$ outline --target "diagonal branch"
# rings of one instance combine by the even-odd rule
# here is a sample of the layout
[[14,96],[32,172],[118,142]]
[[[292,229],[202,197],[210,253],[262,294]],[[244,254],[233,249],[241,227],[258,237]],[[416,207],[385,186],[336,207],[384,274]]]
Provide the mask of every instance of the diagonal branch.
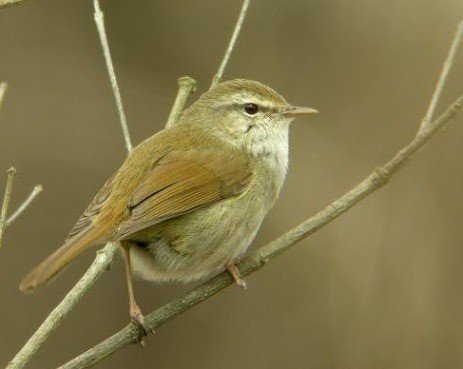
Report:
[[241,10],[234,29],[233,33],[226,51],[223,57],[220,65],[217,72],[213,78],[210,89],[214,88],[220,81],[230,58],[232,52],[236,44],[239,35],[250,4],[251,0],[244,0],[242,4]]
[[[240,274],[247,275],[260,269],[271,259],[277,256],[291,247],[299,241],[314,233],[351,208],[371,193],[385,185],[391,177],[395,173],[407,163],[417,151],[425,145],[429,139],[450,122],[463,113],[463,95],[457,100],[441,116],[424,129],[423,134],[418,134],[386,163],[382,166],[377,168],[354,188],[342,196],[324,209],[276,239],[245,258],[239,265]],[[150,331],[157,328],[201,302],[210,298],[231,284],[232,280],[228,273],[224,272],[208,281],[181,297],[173,300],[155,310],[145,317]],[[113,335],[59,368],[60,369],[78,369],[90,367],[117,351],[138,340],[139,330],[135,325],[129,324]]]
[[93,0],[94,8],[94,18],[97,28],[101,44],[112,89],[115,100],[126,147],[126,148],[129,153],[132,149],[131,139],[123,106],[120,92],[117,81],[111,56],[104,23],[104,14],[101,10],[99,3],[99,0]]
[[27,0],[0,0],[0,9],[8,7],[14,5],[18,5],[26,1]]
[[43,189],[42,185],[36,185],[33,189],[29,195],[23,202],[16,210],[13,214],[9,216],[6,222],[7,227],[11,225],[31,204],[35,199],[43,190]]
[[108,244],[101,250],[99,250],[95,259],[88,270],[49,315],[14,358],[8,365],[7,368],[22,368],[28,363],[51,334],[61,323],[73,309],[77,303],[90,289],[99,278],[104,271],[108,269],[110,265],[117,248],[114,244]]
[[451,68],[454,62],[459,45],[463,36],[463,18],[458,25],[451,43],[447,56],[445,60],[434,91],[427,110],[419,128],[419,132],[425,129],[429,124],[433,118],[438,102],[442,94],[444,88]]

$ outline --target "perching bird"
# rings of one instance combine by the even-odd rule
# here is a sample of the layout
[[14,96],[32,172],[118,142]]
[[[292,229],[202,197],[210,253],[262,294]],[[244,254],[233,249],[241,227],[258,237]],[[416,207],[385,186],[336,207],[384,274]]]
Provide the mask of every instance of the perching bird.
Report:
[[227,269],[239,286],[245,286],[235,265],[253,240],[265,216],[278,198],[284,182],[288,165],[288,136],[290,123],[296,116],[315,113],[315,109],[290,106],[283,97],[267,86],[255,81],[239,79],[218,84],[214,89],[205,93],[181,114],[176,124],[155,134],[133,149],[119,169],[102,187],[73,228],[63,245],[26,276],[20,285],[21,291],[31,291],[47,282],[78,255],[88,247],[109,242],[119,242],[124,251],[128,284],[131,319],[144,329],[144,318],[133,294],[132,271],[144,279],[159,282],[187,282],[197,280]]

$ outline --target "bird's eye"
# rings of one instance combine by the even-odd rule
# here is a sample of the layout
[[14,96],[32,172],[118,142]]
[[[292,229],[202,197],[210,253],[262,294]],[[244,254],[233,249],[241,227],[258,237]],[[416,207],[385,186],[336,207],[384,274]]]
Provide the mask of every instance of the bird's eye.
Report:
[[258,112],[259,108],[257,104],[251,103],[246,103],[244,107],[245,112],[249,115],[254,115]]

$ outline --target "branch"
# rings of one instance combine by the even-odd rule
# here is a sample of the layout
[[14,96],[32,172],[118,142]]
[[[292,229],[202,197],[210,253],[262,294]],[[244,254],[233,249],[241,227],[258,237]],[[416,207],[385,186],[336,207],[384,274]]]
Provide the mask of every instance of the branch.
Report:
[[129,131],[123,106],[120,91],[117,82],[106,33],[104,22],[104,14],[101,10],[98,0],[93,0],[94,8],[94,18],[97,28],[106,64],[107,69],[113,92],[119,116],[122,130],[127,151],[130,152],[132,149],[132,145]]
[[433,94],[427,110],[425,115],[420,125],[418,132],[423,131],[433,118],[437,104],[442,94],[448,75],[453,64],[455,59],[458,47],[463,36],[463,18],[458,25],[450,46],[447,56],[445,60],[440,74]]
[[[391,176],[409,161],[414,153],[424,146],[431,137],[450,122],[463,113],[463,95],[450,106],[445,113],[425,128],[422,134],[416,135],[411,142],[398,151],[387,163],[376,169],[353,189],[313,216],[245,258],[238,266],[241,274],[246,276],[260,269],[270,260],[288,249],[296,243],[312,234],[354,206],[367,196],[387,183]],[[231,284],[232,280],[228,273],[224,272],[179,298],[174,299],[146,316],[147,327],[149,331],[156,329],[199,303],[208,299]],[[60,369],[78,369],[90,367],[129,344],[137,342],[139,334],[138,328],[131,323],[113,335],[59,368]]]
[[5,82],[0,82],[0,112],[1,110],[3,99],[5,95],[6,91],[8,87],[8,84]]
[[33,189],[29,195],[17,209],[11,216],[7,219],[6,224],[7,227],[11,225],[31,204],[35,199],[43,190],[43,189],[42,185],[36,185]]
[[17,168],[12,167],[7,170],[7,178],[4,195],[3,202],[0,215],[0,250],[2,246],[2,242],[4,231],[7,225],[7,216],[13,188],[14,179],[17,174]]
[[244,0],[242,6],[241,10],[234,29],[233,33],[226,51],[217,72],[213,78],[210,89],[214,88],[220,81],[236,43],[244,21],[251,0]]
[[73,309],[77,303],[90,289],[99,278],[103,272],[109,268],[113,257],[117,249],[115,244],[109,242],[103,249],[98,251],[95,259],[85,274],[69,292],[64,298],[48,316],[33,335],[8,365],[5,369],[19,369],[24,367],[48,338],[52,332],[56,330],[60,324]]
[[196,87],[197,85],[195,80],[188,76],[185,76],[178,79],[178,83],[179,87],[177,94],[168,119],[166,124],[166,128],[168,128],[174,124],[178,119],[186,104],[187,100],[190,95],[196,91]]
[[8,7],[14,5],[18,5],[26,1],[27,0],[0,0],[0,9]]

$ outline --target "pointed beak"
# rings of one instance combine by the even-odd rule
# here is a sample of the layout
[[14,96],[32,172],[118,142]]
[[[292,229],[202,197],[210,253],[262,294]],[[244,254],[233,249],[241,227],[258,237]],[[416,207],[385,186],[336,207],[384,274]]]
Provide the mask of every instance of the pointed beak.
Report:
[[301,115],[318,114],[318,110],[311,108],[308,107],[290,106],[283,113],[284,116],[291,117],[296,117]]

